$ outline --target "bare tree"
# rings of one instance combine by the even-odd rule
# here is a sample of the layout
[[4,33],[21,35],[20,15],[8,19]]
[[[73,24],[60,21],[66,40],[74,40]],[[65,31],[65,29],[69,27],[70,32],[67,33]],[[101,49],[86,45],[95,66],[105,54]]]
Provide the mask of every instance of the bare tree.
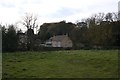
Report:
[[34,30],[35,29],[37,25],[36,22],[38,18],[37,17],[37,16],[32,15],[34,14],[26,13],[25,17],[23,19],[22,24],[28,29],[33,29]]
[[118,19],[118,12],[113,12],[113,17],[114,21],[117,21]]
[[104,20],[105,16],[105,14],[103,13],[99,13],[97,16],[97,18],[98,22],[102,22]]
[[113,21],[113,14],[111,13],[107,13],[105,17],[106,21],[114,22]]
[[27,29],[27,46],[28,50],[32,50],[33,49],[34,41],[34,36],[35,38],[34,34],[34,30],[37,29],[38,25],[37,24],[37,18],[38,20],[37,16],[29,13],[25,13],[27,14],[23,17],[23,21],[21,22]]
[[102,20],[103,22],[105,18],[105,14],[103,13],[100,13],[92,15],[91,19],[94,19],[95,23],[98,24],[102,22]]

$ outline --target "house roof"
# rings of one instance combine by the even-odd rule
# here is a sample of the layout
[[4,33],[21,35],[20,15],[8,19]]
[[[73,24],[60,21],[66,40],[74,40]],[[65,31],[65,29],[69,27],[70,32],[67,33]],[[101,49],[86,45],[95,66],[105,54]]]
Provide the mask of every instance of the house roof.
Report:
[[65,38],[69,36],[65,35],[57,35],[59,36],[54,36],[50,38],[50,40],[55,41],[61,41]]

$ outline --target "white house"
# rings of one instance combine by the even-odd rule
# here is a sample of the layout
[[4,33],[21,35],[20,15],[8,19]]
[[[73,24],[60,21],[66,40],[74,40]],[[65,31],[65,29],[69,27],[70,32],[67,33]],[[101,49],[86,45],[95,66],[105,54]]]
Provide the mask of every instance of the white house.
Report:
[[74,46],[73,45],[72,40],[67,36],[69,35],[56,35],[58,36],[54,36],[50,38],[50,39],[45,42],[46,47],[61,47],[66,48]]

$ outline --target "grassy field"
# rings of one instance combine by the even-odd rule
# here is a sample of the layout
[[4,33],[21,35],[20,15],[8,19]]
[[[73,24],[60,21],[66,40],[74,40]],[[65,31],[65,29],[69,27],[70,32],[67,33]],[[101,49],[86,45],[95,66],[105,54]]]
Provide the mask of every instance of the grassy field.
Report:
[[55,51],[37,52],[25,52],[7,53],[3,53],[3,78],[116,78],[118,75],[118,51],[116,50],[71,50],[69,51]]

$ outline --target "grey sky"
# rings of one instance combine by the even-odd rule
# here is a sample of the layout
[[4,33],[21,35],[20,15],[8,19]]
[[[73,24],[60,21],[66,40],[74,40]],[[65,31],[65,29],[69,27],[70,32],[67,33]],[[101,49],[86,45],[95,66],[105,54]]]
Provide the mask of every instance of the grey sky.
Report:
[[41,23],[47,22],[51,22],[64,20],[74,22],[83,18],[86,18],[90,16],[95,13],[104,12],[104,13],[111,12],[117,12],[118,10],[118,1],[120,0],[0,0],[0,23],[5,24],[13,24],[21,20],[23,16],[24,16],[26,12],[29,13],[37,14],[38,16],[38,23],[43,24]]

